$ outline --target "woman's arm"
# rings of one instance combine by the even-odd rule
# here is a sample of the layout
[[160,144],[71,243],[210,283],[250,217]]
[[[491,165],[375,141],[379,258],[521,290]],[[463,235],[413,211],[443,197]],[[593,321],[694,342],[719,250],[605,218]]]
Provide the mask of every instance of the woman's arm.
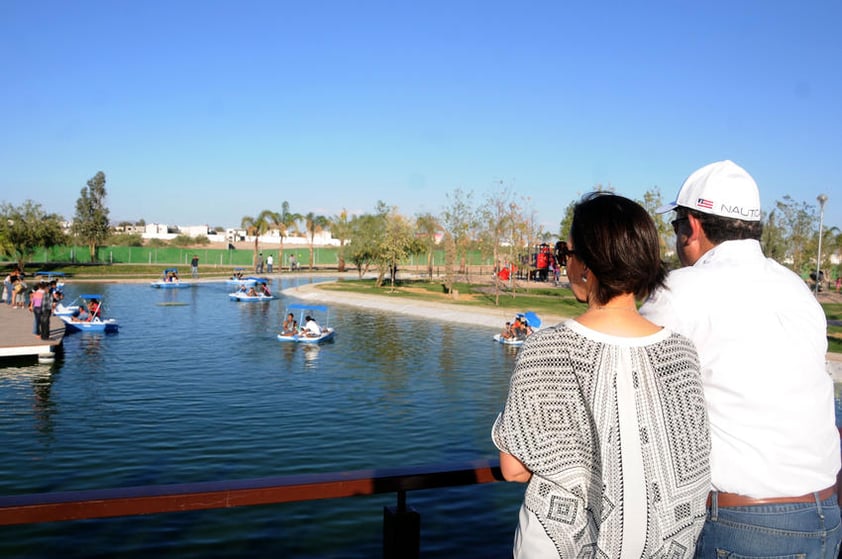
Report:
[[512,482],[525,483],[531,479],[532,474],[520,460],[514,456],[500,450],[499,454],[501,471],[505,480]]

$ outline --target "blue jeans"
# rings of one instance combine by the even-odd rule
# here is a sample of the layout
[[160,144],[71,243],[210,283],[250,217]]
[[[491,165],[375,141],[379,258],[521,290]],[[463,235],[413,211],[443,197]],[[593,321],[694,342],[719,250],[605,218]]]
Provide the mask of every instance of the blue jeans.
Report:
[[837,559],[842,533],[840,522],[840,509],[835,495],[826,500],[812,503],[802,503],[719,508],[716,498],[716,493],[712,493],[706,521],[698,541],[695,554],[695,559]]

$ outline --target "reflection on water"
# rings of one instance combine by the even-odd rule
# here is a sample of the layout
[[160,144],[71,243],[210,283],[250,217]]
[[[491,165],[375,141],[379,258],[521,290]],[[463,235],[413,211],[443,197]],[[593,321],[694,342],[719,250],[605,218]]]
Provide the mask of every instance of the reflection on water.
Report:
[[[339,306],[331,308],[330,323],[338,330],[335,342],[318,345],[282,343],[275,339],[289,298],[259,304],[229,302],[223,283],[162,291],[145,285],[108,284],[83,286],[84,292],[105,294],[107,314],[120,320],[120,332],[114,335],[78,334],[65,337],[64,356],[52,364],[0,368],[0,437],[5,455],[0,464],[0,495],[97,488],[242,479],[279,475],[449,463],[497,456],[489,437],[491,423],[504,402],[515,354],[491,340],[492,330]],[[92,555],[130,557],[373,557],[381,554],[382,506],[395,504],[394,494],[374,497],[137,518],[0,528],[0,557],[83,557]],[[409,503],[424,514],[422,552],[425,557],[502,556],[508,552],[523,488],[515,484],[490,485],[410,493]],[[66,288],[69,298],[77,295],[71,281]]]
[[[31,402],[32,425],[37,434],[50,436],[53,430],[53,421],[52,417],[55,411],[55,405],[52,400],[51,393],[53,387],[54,377],[59,369],[58,360],[49,364],[30,364],[31,358],[18,361],[0,369],[0,386],[17,394],[21,398],[15,399],[16,403],[27,400]],[[20,410],[15,410],[14,404],[8,408],[3,410],[4,414],[18,414]],[[31,394],[31,398],[26,398],[27,391]]]

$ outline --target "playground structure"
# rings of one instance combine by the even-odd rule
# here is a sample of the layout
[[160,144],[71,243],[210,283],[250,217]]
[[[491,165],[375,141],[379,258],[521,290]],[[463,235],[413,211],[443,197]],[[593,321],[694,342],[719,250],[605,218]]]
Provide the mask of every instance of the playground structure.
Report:
[[524,279],[524,270],[528,275],[528,280],[545,282],[550,280],[557,281],[561,275],[566,275],[568,249],[566,241],[557,241],[554,246],[544,242],[533,246],[529,256],[521,257],[520,267],[510,263],[502,267],[497,273],[499,279],[506,282],[513,276],[519,279]]

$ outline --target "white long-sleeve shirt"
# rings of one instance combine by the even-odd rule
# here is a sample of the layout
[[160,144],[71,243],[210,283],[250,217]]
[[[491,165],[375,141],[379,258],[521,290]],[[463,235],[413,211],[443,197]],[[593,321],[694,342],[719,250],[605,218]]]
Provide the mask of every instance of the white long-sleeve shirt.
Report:
[[641,307],[641,315],[688,337],[697,345],[711,428],[711,478],[714,489],[760,498],[798,496],[833,486],[840,466],[840,441],[835,422],[833,382],[826,370],[826,320],[822,309],[804,282],[794,273],[763,255],[757,240],[726,241],[703,255],[694,265],[670,272],[666,288],[657,292]]

